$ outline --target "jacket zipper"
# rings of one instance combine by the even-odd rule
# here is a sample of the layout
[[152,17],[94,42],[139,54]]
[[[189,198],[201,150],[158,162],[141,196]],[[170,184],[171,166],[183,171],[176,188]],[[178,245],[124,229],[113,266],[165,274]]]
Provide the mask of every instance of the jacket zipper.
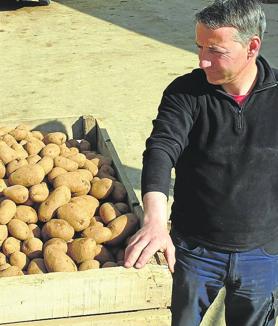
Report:
[[[247,103],[252,95],[251,93],[247,100],[243,105],[242,107],[239,107],[238,114],[238,128],[240,131],[243,127],[243,110],[246,106]],[[260,90],[256,90],[252,93],[254,94],[259,91],[260,91],[271,88],[277,86],[277,82],[275,85],[265,86],[267,87],[261,88]]]
[[242,110],[243,112],[242,108],[239,108],[238,113],[238,128],[241,129],[242,129],[243,125],[243,117]]
[[[254,90],[253,93],[251,93],[247,100],[241,108],[240,105],[237,113],[238,117],[238,121],[237,126],[240,131],[243,127],[243,110],[245,107],[251,96],[251,95],[264,90],[274,87],[276,87],[278,83],[276,83],[264,87],[260,89]],[[222,93],[223,95],[224,92],[218,90],[218,92]]]

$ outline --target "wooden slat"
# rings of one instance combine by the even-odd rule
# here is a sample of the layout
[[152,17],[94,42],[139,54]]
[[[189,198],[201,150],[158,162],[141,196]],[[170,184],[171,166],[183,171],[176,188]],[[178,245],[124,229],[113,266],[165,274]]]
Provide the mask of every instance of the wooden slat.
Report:
[[71,273],[52,273],[41,275],[28,275],[16,277],[4,278],[0,279],[0,287],[1,291],[0,302],[0,323],[45,319],[63,317],[127,311],[160,308],[167,308],[170,304],[171,283],[169,281],[169,271],[162,266],[148,264],[145,268],[138,270],[133,268],[127,269],[121,267],[117,267]]
[[101,315],[93,315],[89,316],[47,320],[26,322],[20,323],[10,323],[5,325],[10,326],[170,326],[171,322],[171,313],[169,309],[151,309],[125,313],[117,313]]

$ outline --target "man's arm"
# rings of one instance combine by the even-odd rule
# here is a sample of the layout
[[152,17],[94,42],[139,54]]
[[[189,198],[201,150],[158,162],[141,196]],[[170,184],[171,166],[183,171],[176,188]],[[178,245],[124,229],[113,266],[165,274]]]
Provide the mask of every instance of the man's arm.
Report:
[[161,192],[148,192],[143,196],[144,216],[144,223],[142,227],[130,240],[125,252],[125,261],[124,266],[128,268],[134,266],[137,268],[143,267],[158,250],[161,250],[164,254],[171,272],[174,272],[175,256],[175,248],[169,235],[167,227],[167,198],[165,194]]

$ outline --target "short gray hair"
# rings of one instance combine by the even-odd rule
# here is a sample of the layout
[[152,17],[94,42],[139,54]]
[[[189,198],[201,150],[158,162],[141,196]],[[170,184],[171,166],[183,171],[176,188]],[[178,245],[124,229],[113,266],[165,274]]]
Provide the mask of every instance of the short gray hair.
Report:
[[216,29],[222,27],[232,27],[236,28],[238,32],[237,39],[240,42],[246,44],[250,38],[257,34],[262,41],[266,26],[265,14],[260,0],[215,0],[212,4],[206,7],[196,14],[195,17],[197,23],[201,23],[212,29]]

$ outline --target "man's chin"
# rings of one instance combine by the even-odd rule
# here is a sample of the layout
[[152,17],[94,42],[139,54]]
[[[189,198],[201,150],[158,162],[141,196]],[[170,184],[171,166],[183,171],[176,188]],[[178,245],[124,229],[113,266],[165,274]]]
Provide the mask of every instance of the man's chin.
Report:
[[206,75],[208,83],[212,84],[213,85],[221,85],[225,82],[224,81],[220,79],[212,78]]

